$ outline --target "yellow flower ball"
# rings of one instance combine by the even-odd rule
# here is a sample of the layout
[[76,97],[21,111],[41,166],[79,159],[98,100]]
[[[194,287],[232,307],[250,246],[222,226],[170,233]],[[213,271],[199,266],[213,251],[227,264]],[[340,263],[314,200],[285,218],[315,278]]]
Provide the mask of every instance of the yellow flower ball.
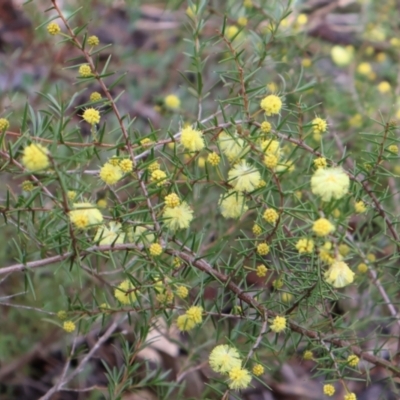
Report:
[[314,166],[318,169],[321,168],[326,168],[327,166],[327,162],[325,158],[323,157],[319,157],[313,161]]
[[112,185],[116,183],[123,177],[123,173],[122,169],[118,166],[115,166],[107,162],[104,165],[100,170],[100,177],[102,181],[109,185]]
[[270,328],[272,331],[277,333],[281,332],[286,329],[286,318],[284,317],[276,316],[272,321]]
[[324,279],[335,288],[342,288],[352,283],[354,279],[354,273],[348,266],[345,262],[341,261],[335,261],[325,273],[324,275]]
[[184,299],[189,296],[189,291],[187,287],[183,286],[179,286],[176,291],[177,296],[183,299]]
[[114,295],[114,296],[120,303],[125,305],[130,304],[136,302],[137,298],[136,294],[135,287],[130,280],[126,279],[119,284],[117,288],[115,288]]
[[76,326],[74,322],[72,321],[65,321],[63,324],[63,329],[68,333],[72,333],[76,328]]
[[23,152],[22,161],[23,166],[30,172],[34,172],[42,170],[46,168],[50,165],[50,161],[48,156],[49,152],[47,148],[39,144],[32,143],[28,146],[24,148]]
[[188,206],[186,202],[181,203],[181,204],[174,207],[167,207],[164,209],[163,216],[165,226],[169,228],[170,230],[175,231],[181,229],[187,229],[189,226],[193,218],[193,210]]
[[257,236],[261,234],[262,232],[262,230],[260,226],[256,224],[254,224],[252,230],[253,234]]
[[236,367],[240,367],[242,362],[240,356],[238,352],[235,348],[228,345],[217,345],[211,352],[209,358],[209,363],[212,370],[216,372],[224,374],[229,373],[232,369]]
[[125,234],[122,232],[120,223],[114,221],[110,221],[107,228],[105,225],[98,228],[96,234],[94,238],[94,242],[99,242],[99,245],[123,244],[125,238]]
[[162,254],[163,250],[161,245],[157,243],[154,243],[150,245],[149,250],[151,256],[156,257],[160,256]]
[[79,67],[79,75],[84,78],[89,77],[93,75],[91,68],[88,64],[84,64]]
[[266,255],[270,252],[270,248],[268,244],[266,243],[259,243],[261,244],[257,245],[257,253],[262,256]]
[[102,98],[101,94],[97,92],[92,92],[89,99],[93,102],[100,101]]
[[229,161],[233,162],[241,158],[246,154],[249,149],[244,140],[240,137],[236,131],[233,135],[229,135],[223,131],[218,138],[219,146],[223,153],[228,157]]
[[182,129],[180,141],[184,148],[192,152],[198,151],[202,150],[205,146],[203,135],[201,131],[193,129],[191,126]]
[[167,95],[164,99],[164,103],[167,108],[174,110],[179,109],[181,103],[179,97],[175,95],[171,94],[169,95]]
[[87,42],[89,46],[98,46],[100,42],[98,37],[94,35],[92,35],[88,37]]
[[306,360],[313,360],[314,356],[312,351],[308,350],[307,350],[305,351],[304,351],[303,355],[303,359]]
[[246,204],[246,200],[242,193],[233,191],[229,191],[228,193],[221,195],[219,205],[222,214],[224,218],[229,219],[227,218],[232,218],[236,219],[240,217],[248,210],[248,206]]
[[348,365],[352,367],[356,367],[358,364],[360,360],[357,356],[353,354],[354,355],[349,355],[347,359],[347,361]]
[[394,154],[398,154],[399,150],[398,146],[394,144],[393,144],[389,146],[388,146],[387,150],[392,153]]
[[278,160],[279,161],[277,156],[272,154],[267,154],[264,158],[264,160],[263,161],[265,166],[270,169],[274,169],[278,164]]
[[356,393],[349,393],[344,396],[344,400],[357,400],[357,398],[355,394]]
[[325,384],[323,388],[323,391],[325,395],[329,396],[333,396],[335,392],[335,389],[333,385],[329,384]]
[[308,253],[312,253],[314,248],[314,242],[312,239],[302,238],[303,239],[299,239],[295,246],[299,253],[300,254]]
[[313,130],[314,133],[319,134],[326,132],[327,128],[327,121],[319,117],[317,117],[312,120]]
[[5,118],[0,118],[0,132],[2,132],[8,129],[10,125],[9,121]]
[[272,224],[273,225],[278,220],[279,216],[279,215],[274,209],[268,208],[270,209],[266,209],[263,215],[264,220],[268,223]]
[[354,205],[355,212],[358,214],[361,214],[365,212],[366,210],[366,206],[364,202],[360,200],[361,201],[357,201]]
[[181,203],[179,196],[175,193],[170,193],[169,195],[165,196],[164,200],[167,207],[172,208],[179,206]]
[[266,267],[263,265],[258,265],[256,268],[256,275],[259,277],[265,277],[268,271],[267,267]]
[[372,71],[373,73],[372,69],[371,64],[367,62],[363,62],[359,64],[357,68],[357,71],[359,74],[368,76]]
[[331,57],[333,61],[337,66],[342,67],[349,65],[353,59],[354,55],[354,51],[355,50],[350,47],[345,47],[337,45],[336,45],[332,47],[331,52]]
[[84,229],[89,227],[93,225],[100,225],[103,221],[103,217],[100,211],[90,203],[84,202],[79,203],[73,203],[74,210],[69,211],[70,222],[80,229]]
[[266,115],[269,116],[279,114],[280,111],[282,107],[282,100],[277,96],[273,94],[271,94],[262,99],[260,106],[265,112]]
[[312,229],[316,235],[322,237],[327,236],[335,230],[335,228],[331,223],[330,221],[324,218],[320,218],[314,222]]
[[118,164],[123,173],[127,173],[132,172],[133,168],[133,164],[132,160],[128,159],[121,159]]
[[362,273],[362,274],[367,272],[368,270],[368,266],[364,263],[360,263],[357,268],[360,273]]
[[252,378],[251,375],[247,369],[242,368],[239,366],[234,366],[229,372],[229,382],[228,384],[230,389],[234,390],[238,390],[247,388],[248,387],[250,383]]
[[157,183],[157,186],[162,186],[166,181],[167,176],[165,172],[161,170],[154,170],[151,175],[151,181]]
[[233,186],[235,191],[240,192],[251,192],[255,190],[258,186],[261,179],[261,176],[258,170],[252,166],[248,165],[243,159],[241,162],[236,164],[228,173],[228,177],[229,183]]
[[207,161],[210,165],[215,166],[217,166],[220,162],[220,157],[217,153],[213,152],[208,155]]
[[391,91],[391,87],[390,83],[386,81],[383,81],[379,83],[377,89],[378,87],[378,91],[382,94],[385,94],[390,92]]
[[332,199],[340,199],[347,194],[350,184],[350,180],[348,176],[340,166],[335,168],[320,168],[315,171],[311,179],[311,187],[312,193],[320,197],[324,201],[328,202]]
[[253,374],[256,376],[261,376],[264,372],[264,367],[260,364],[255,364],[252,369]]
[[47,25],[47,30],[50,35],[56,35],[60,33],[61,31],[61,30],[58,24],[54,22],[52,22]]
[[226,37],[231,40],[234,38],[236,39],[238,37],[236,36],[239,31],[239,28],[237,26],[233,25],[228,27],[227,27],[225,31]]
[[260,128],[263,133],[267,133],[271,132],[272,128],[271,124],[267,121],[263,121],[261,124]]
[[93,108],[87,108],[84,112],[82,118],[87,122],[92,125],[98,124],[100,121],[100,115],[99,111]]

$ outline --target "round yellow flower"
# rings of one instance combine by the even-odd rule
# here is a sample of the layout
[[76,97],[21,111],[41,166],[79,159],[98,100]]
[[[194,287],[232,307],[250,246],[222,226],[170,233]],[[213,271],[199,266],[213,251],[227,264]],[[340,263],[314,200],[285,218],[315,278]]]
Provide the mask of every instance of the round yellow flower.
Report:
[[358,364],[360,360],[356,355],[349,355],[347,359],[347,361],[348,365],[352,367],[356,367]]
[[372,69],[371,64],[367,62],[363,62],[359,64],[357,68],[357,71],[359,74],[368,76],[372,71],[373,73]]
[[329,396],[333,396],[335,392],[335,389],[333,385],[329,384],[325,384],[323,388],[323,391],[325,395]]
[[229,218],[233,218],[235,219],[240,217],[248,210],[248,206],[246,204],[246,200],[242,193],[233,191],[229,192],[221,195],[219,205],[222,214],[224,218],[228,219]]
[[133,168],[133,164],[132,160],[126,158],[119,161],[119,166],[122,171],[122,172],[127,173],[132,172]]
[[179,286],[176,291],[176,293],[180,298],[185,299],[187,296],[188,298],[189,291],[187,287],[183,286]]
[[240,29],[236,26],[232,25],[232,26],[227,27],[225,32],[228,39],[230,39],[234,38],[237,34],[239,30]]
[[98,124],[100,121],[100,115],[99,111],[93,108],[87,108],[84,112],[82,118],[87,122],[92,125]]
[[229,382],[228,384],[230,389],[237,390],[244,389],[248,387],[250,383],[252,378],[251,375],[247,369],[242,368],[239,366],[234,366],[229,372]]
[[260,104],[261,108],[264,110],[266,115],[269,116],[274,115],[279,113],[282,107],[282,100],[277,96],[273,94],[271,94],[262,99],[262,100]]
[[341,261],[335,261],[330,267],[324,274],[324,279],[335,288],[341,288],[346,286],[352,283],[354,279],[354,273],[348,266],[345,262]]
[[388,146],[387,150],[392,153],[394,154],[398,154],[399,150],[398,146],[394,144],[393,144],[389,146]]
[[241,158],[246,154],[249,149],[246,145],[245,141],[240,137],[236,131],[233,135],[229,135],[223,131],[219,136],[218,140],[219,146],[222,151],[232,163],[234,161]]
[[58,24],[54,22],[52,22],[47,25],[47,30],[50,35],[56,35],[60,33],[61,31],[61,30]]
[[165,172],[161,170],[154,170],[151,175],[151,181],[157,183],[157,186],[162,186],[166,181],[167,176]]
[[364,263],[360,263],[357,268],[360,273],[366,273],[368,270],[368,266]]
[[299,253],[300,254],[308,253],[312,253],[314,248],[314,242],[312,239],[302,238],[303,239],[299,239],[295,246]]
[[164,100],[164,104],[169,108],[173,110],[179,109],[181,103],[179,97],[175,95],[171,94],[167,96],[166,96]]
[[97,92],[92,92],[89,99],[91,99],[89,100],[93,102],[97,101],[100,101],[102,98],[101,94]]
[[391,91],[391,87],[390,83],[386,81],[383,81],[378,84],[378,90],[381,94],[385,94]]
[[306,360],[313,360],[314,356],[312,351],[308,350],[307,350],[305,351],[304,351],[303,355],[303,359]]
[[316,117],[316,118],[312,120],[313,130],[314,133],[320,134],[326,132],[327,128],[327,121],[319,117]]
[[117,288],[115,288],[114,295],[115,298],[122,304],[129,304],[133,303],[137,300],[136,291],[135,292],[136,287],[134,286],[130,280],[126,279],[119,284]]
[[93,75],[91,68],[88,64],[84,64],[79,67],[79,75],[84,78],[89,77]]
[[278,164],[278,157],[272,154],[267,154],[264,158],[263,163],[264,161],[265,166],[270,169],[274,169]]
[[203,135],[201,131],[193,129],[193,128],[189,126],[187,127],[182,129],[180,141],[184,148],[192,152],[198,151],[202,150],[205,146]]
[[228,373],[232,368],[241,366],[241,359],[238,351],[234,348],[228,345],[217,345],[211,352],[209,358],[209,364],[213,371],[224,374]]
[[115,166],[107,162],[104,165],[100,170],[100,177],[102,181],[109,185],[112,185],[116,183],[123,177],[123,173],[122,169],[118,166]]
[[212,165],[213,166],[217,166],[220,162],[220,156],[216,153],[214,152],[209,154],[207,159],[208,163]]
[[349,188],[350,182],[349,178],[342,168],[338,167],[334,168],[320,168],[315,171],[311,179],[311,187],[312,193],[320,197],[324,201],[328,202],[332,199],[338,200],[347,194]]
[[328,167],[327,166],[327,162],[325,158],[323,157],[319,157],[313,161],[314,165],[317,169],[322,168]]
[[2,132],[8,129],[10,125],[9,121],[5,118],[0,118],[0,132]]
[[272,128],[271,124],[267,121],[263,121],[261,124],[260,128],[263,133],[269,133],[272,129]]
[[268,244],[266,243],[259,243],[261,244],[257,245],[257,253],[262,256],[266,255],[270,252],[270,248]]
[[202,312],[203,311],[202,307],[198,306],[192,306],[187,310],[185,314],[178,317],[177,322],[178,329],[182,331],[188,331],[192,329],[197,325],[201,323],[203,319]]
[[256,275],[259,277],[265,277],[268,271],[267,267],[266,267],[263,265],[258,265],[256,268]]
[[235,191],[242,192],[251,192],[255,190],[258,186],[261,179],[261,176],[258,170],[248,164],[243,160],[234,166],[228,173],[228,177],[229,183],[233,186]]
[[92,35],[88,37],[87,42],[89,46],[98,46],[100,42],[98,37],[94,35]]
[[155,238],[154,234],[147,228],[143,226],[135,226],[130,229],[129,229],[127,233],[129,243],[139,243],[150,244],[154,242]]
[[179,330],[183,332],[192,330],[196,325],[196,323],[185,314],[184,315],[180,315],[177,319],[177,326]]
[[353,59],[354,55],[354,49],[352,49],[352,46],[345,47],[337,45],[336,45],[332,47],[331,52],[331,57],[334,63],[340,67],[343,67],[349,65]]
[[149,249],[150,255],[154,256],[152,257],[156,257],[160,255],[161,255],[163,250],[161,245],[157,243],[154,243],[150,245]]
[[320,218],[314,222],[312,229],[317,236],[323,237],[328,235],[335,230],[335,228],[332,223],[328,220],[324,218]]
[[110,221],[107,228],[106,226],[99,227],[94,238],[94,241],[97,242],[99,241],[99,245],[122,244],[125,238],[125,234],[121,230],[121,224],[114,221]]
[[261,234],[262,233],[262,229],[261,228],[258,224],[254,224],[252,230],[253,234],[257,236]]
[[165,225],[166,226],[173,231],[179,230],[180,229],[184,229],[188,228],[193,218],[193,210],[188,206],[186,202],[185,202],[173,208],[169,207],[164,208],[163,217]]
[[270,208],[268,209],[266,209],[263,215],[264,220],[269,223],[273,225],[278,220],[279,216],[279,215],[274,209]]
[[344,396],[344,400],[357,400],[357,398],[355,394],[353,393],[349,393]]
[[179,206],[181,203],[181,202],[178,195],[175,193],[170,193],[169,195],[165,196],[164,200],[167,207],[172,208]]
[[264,372],[264,367],[260,364],[255,364],[252,369],[252,371],[255,376],[259,376],[263,374]]
[[24,181],[23,183],[22,181],[21,187],[23,191],[30,192],[34,189],[34,186],[32,182],[30,181]]
[[90,203],[84,202],[79,203],[74,203],[74,210],[69,211],[69,216],[71,221],[76,227],[80,229],[84,229],[93,225],[97,225],[103,223],[103,217],[100,211],[96,208]]
[[72,321],[65,321],[63,324],[63,328],[66,332],[71,333],[76,329],[76,326],[74,322]]
[[28,146],[24,148],[22,159],[22,163],[25,168],[29,171],[34,172],[45,169],[50,165],[50,161],[48,156],[49,152],[47,148],[39,144],[32,143]]
[[286,329],[286,318],[284,317],[276,316],[273,320],[270,326],[270,329],[274,332],[278,333]]
[[57,318],[58,318],[63,321],[67,319],[67,312],[65,310],[61,310],[57,312]]

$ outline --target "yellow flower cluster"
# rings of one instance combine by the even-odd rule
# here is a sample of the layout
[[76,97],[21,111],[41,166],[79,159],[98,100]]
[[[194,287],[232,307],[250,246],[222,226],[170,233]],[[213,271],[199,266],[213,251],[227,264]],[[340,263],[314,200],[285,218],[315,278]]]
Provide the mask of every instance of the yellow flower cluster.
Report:
[[306,360],[313,360],[314,356],[313,352],[309,350],[305,350],[307,351],[304,351],[303,355],[303,359]]
[[63,324],[63,329],[68,333],[72,333],[76,328],[76,326],[74,322],[72,321],[65,321]]
[[282,100],[277,96],[273,94],[271,94],[262,99],[260,106],[265,112],[266,115],[269,116],[274,115],[279,113],[282,107]]
[[123,281],[115,288],[114,295],[114,296],[121,304],[125,304],[124,305],[133,303],[137,300],[136,291],[135,292],[136,287],[134,286],[130,280],[127,279]]
[[270,208],[269,208],[267,209],[266,209],[263,215],[264,220],[269,223],[273,225],[278,220],[279,216],[279,215],[274,209]]
[[22,181],[21,187],[23,191],[30,192],[34,189],[34,186],[32,182],[30,181],[24,181],[23,183]]
[[88,123],[92,125],[98,124],[100,121],[100,115],[99,111],[93,108],[87,108],[84,112],[82,116],[84,120]]
[[323,237],[328,235],[335,230],[335,228],[331,223],[330,221],[324,218],[320,218],[314,222],[312,229],[317,236]]
[[80,229],[84,229],[94,225],[100,225],[103,221],[103,217],[100,211],[96,208],[90,203],[84,202],[76,203],[73,205],[74,209],[69,212],[70,222]]
[[303,239],[299,239],[295,246],[299,253],[300,254],[308,253],[312,253],[314,248],[314,242],[312,239],[302,238]]
[[355,394],[353,393],[349,393],[344,396],[344,400],[357,400],[357,398]]
[[47,148],[39,144],[32,143],[28,146],[24,148],[22,159],[22,163],[25,168],[30,172],[34,172],[42,170],[46,168],[50,165],[50,161],[48,156],[49,152]]
[[358,364],[360,360],[356,355],[349,355],[347,359],[347,361],[348,365],[352,367],[356,367]]
[[260,128],[263,133],[268,133],[270,132],[272,128],[271,124],[267,121],[263,121],[261,124]]
[[272,321],[270,328],[272,331],[277,333],[281,332],[286,329],[286,318],[284,317],[276,316]]
[[2,132],[8,129],[10,125],[9,121],[5,118],[0,118],[0,131]]
[[364,263],[360,263],[357,268],[360,273],[366,273],[368,270],[368,266]]
[[257,189],[261,179],[261,175],[257,169],[251,166],[242,160],[241,162],[236,164],[228,173],[229,183],[233,186],[235,191],[242,192],[251,192]]
[[100,177],[102,181],[109,185],[112,185],[116,183],[123,177],[123,172],[119,165],[116,166],[108,162],[104,164],[104,165],[100,170]]
[[233,162],[243,157],[249,149],[246,145],[245,141],[240,137],[236,131],[233,135],[229,135],[223,131],[219,136],[218,140],[220,148],[229,161]]
[[101,94],[97,92],[92,92],[89,98],[90,100],[90,101],[94,102],[96,101],[100,101],[102,98]]
[[268,271],[267,267],[266,267],[263,265],[258,265],[256,268],[256,275],[259,277],[265,277]]
[[201,323],[203,319],[202,313],[203,311],[202,307],[198,306],[191,306],[186,312],[186,313],[178,317],[177,322],[178,329],[181,331],[188,331],[192,330],[195,326],[201,324]]
[[261,376],[264,372],[264,367],[260,364],[255,364],[252,369],[253,374],[256,376]]
[[47,30],[50,35],[56,35],[60,33],[61,31],[61,30],[58,24],[54,22],[52,22],[47,25]]
[[164,209],[163,216],[164,222],[167,227],[173,231],[179,230],[180,229],[184,229],[188,228],[193,218],[193,211],[186,202],[181,203],[181,204],[174,207],[167,207]]
[[209,363],[211,368],[216,372],[223,374],[227,374],[229,378],[229,387],[234,390],[244,389],[251,383],[251,375],[247,369],[241,368],[242,361],[238,352],[236,349],[228,345],[219,345],[212,350],[209,357]]
[[188,296],[189,292],[188,288],[184,286],[179,286],[176,291],[177,296],[183,299],[184,299]]
[[314,165],[317,169],[319,168],[323,168],[327,167],[327,162],[325,158],[323,157],[319,157],[313,161]]
[[94,35],[92,35],[88,37],[87,42],[89,46],[98,46],[100,42],[98,37]]
[[224,218],[229,219],[227,218],[232,218],[236,219],[240,217],[248,210],[248,206],[246,204],[246,200],[242,193],[233,191],[229,191],[228,193],[221,195],[219,205],[222,214]]
[[214,152],[209,154],[207,160],[209,164],[213,166],[217,166],[220,162],[220,156],[216,153]]
[[327,121],[319,117],[316,117],[316,118],[312,120],[313,130],[315,134],[320,134],[326,132],[327,128]]
[[151,175],[151,181],[157,183],[157,186],[163,186],[166,181],[167,176],[165,172],[161,170],[157,169],[158,170],[154,170]]
[[173,208],[178,206],[182,203],[181,202],[178,195],[175,193],[170,193],[169,195],[165,196],[164,200],[167,207]]
[[348,266],[345,262],[341,261],[335,261],[325,273],[324,275],[324,279],[335,288],[341,288],[346,286],[352,283],[354,279],[354,273]]
[[189,126],[182,129],[180,141],[184,148],[190,151],[190,152],[194,152],[202,150],[205,146],[203,135],[201,131],[193,129],[193,128]]
[[157,257],[161,255],[163,251],[162,246],[160,244],[156,243],[152,243],[149,248],[150,255],[154,257]]
[[84,78],[89,77],[93,75],[91,68],[88,64],[84,64],[79,67],[79,75]]
[[99,242],[99,246],[100,245],[122,244],[125,238],[125,234],[121,230],[121,224],[114,221],[110,221],[108,226],[103,226],[99,227],[94,238],[94,242]]
[[316,170],[311,179],[311,187],[312,193],[320,197],[324,201],[328,202],[332,199],[340,199],[347,194],[349,187],[350,181],[348,176],[341,167],[334,168],[320,168]]
[[266,243],[260,243],[257,247],[257,253],[262,256],[267,255],[269,253],[270,249],[269,245]]
[[335,392],[335,387],[333,385],[329,384],[325,384],[323,387],[323,393],[328,396],[333,396]]
[[175,95],[171,94],[169,95],[167,95],[164,99],[164,103],[167,108],[174,110],[179,109],[181,103],[179,97]]

